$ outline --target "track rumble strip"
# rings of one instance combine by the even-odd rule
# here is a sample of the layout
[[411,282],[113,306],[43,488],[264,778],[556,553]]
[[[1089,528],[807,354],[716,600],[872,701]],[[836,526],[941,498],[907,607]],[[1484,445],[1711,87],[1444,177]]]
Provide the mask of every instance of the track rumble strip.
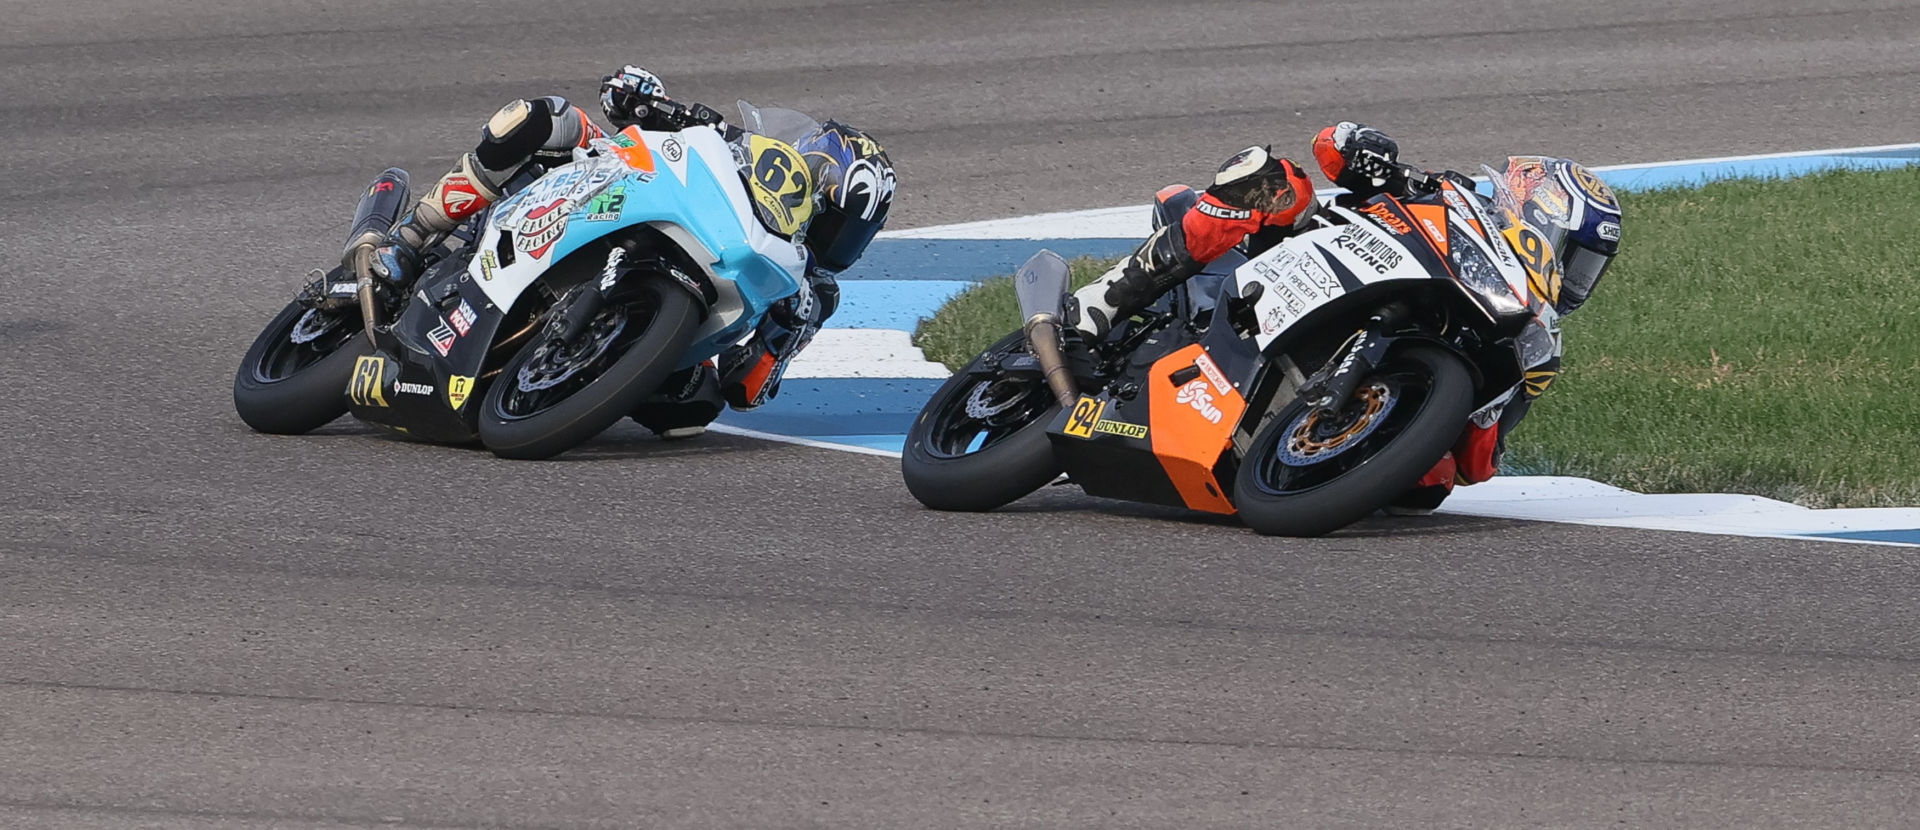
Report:
[[[1022,258],[1043,246],[1071,255],[1119,255],[1152,230],[1146,206],[1126,206],[991,220],[883,233],[867,263],[843,276],[843,304],[835,320],[854,327],[825,329],[789,372],[780,399],[752,413],[729,413],[715,431],[831,450],[898,457],[907,425],[948,372],[925,358],[911,342],[911,328],[972,281],[1010,272]],[[1644,495],[1586,479],[1554,476],[1511,476],[1456,491],[1441,512],[1465,515],[1647,529],[1780,538],[1810,537],[1868,544],[1920,546],[1920,508],[1817,510],[1755,496],[1732,494]],[[1695,185],[1723,178],[1796,176],[1836,168],[1888,168],[1920,163],[1920,143],[1701,159],[1594,168],[1612,186],[1626,190]],[[930,263],[937,276],[924,277]]]

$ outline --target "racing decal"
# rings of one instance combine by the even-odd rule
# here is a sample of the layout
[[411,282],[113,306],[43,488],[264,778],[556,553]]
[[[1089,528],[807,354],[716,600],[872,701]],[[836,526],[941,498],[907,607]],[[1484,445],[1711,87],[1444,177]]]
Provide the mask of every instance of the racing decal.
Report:
[[1222,420],[1223,412],[1214,402],[1214,395],[1206,380],[1196,378],[1178,389],[1175,400],[1180,403],[1189,405],[1210,423],[1217,424]]
[[1265,307],[1260,319],[1261,335],[1273,335],[1314,308],[1348,290],[1341,280],[1314,256],[1294,249],[1282,248],[1273,258],[1256,260],[1251,264],[1252,271],[1267,283],[1260,304]]
[[1450,248],[1446,227],[1447,215],[1446,208],[1430,204],[1408,205],[1408,212],[1418,221],[1420,226],[1425,232],[1429,241],[1443,254],[1448,253]]
[[1098,433],[1109,434],[1131,439],[1145,439],[1149,432],[1149,426],[1119,421],[1100,419],[1093,424],[1093,431]]
[[451,174],[442,181],[437,193],[443,213],[450,218],[459,219],[465,218],[485,206],[486,202],[467,176],[463,174]]
[[408,382],[398,382],[395,387],[396,392],[403,394],[410,394],[428,396],[433,394],[434,389],[433,385]]
[[1195,204],[1195,209],[1204,215],[1224,220],[1233,221],[1250,219],[1253,213],[1248,209],[1233,209],[1216,205],[1202,199]]
[[586,204],[584,221],[617,221],[626,203],[626,184],[623,182],[615,184],[596,195]]
[[384,192],[389,192],[394,189],[395,183],[391,180],[384,179],[374,183],[370,188],[367,195],[371,196],[377,193]]
[[649,173],[656,172],[652,152],[646,145],[637,126],[628,126],[615,135],[611,140],[614,147],[614,154],[633,170]]
[[498,266],[498,261],[496,253],[492,250],[487,250],[482,253],[479,260],[482,279],[489,281],[493,278],[493,272]]
[[1619,212],[1619,202],[1612,189],[1585,167],[1575,164],[1569,164],[1564,169],[1568,182],[1573,189],[1586,197],[1599,206],[1615,212]]
[[1413,233],[1412,227],[1385,204],[1377,202],[1360,209],[1359,212],[1371,216],[1393,233],[1405,235]]
[[463,338],[470,331],[472,326],[477,320],[477,314],[465,299],[462,299],[457,308],[448,314],[446,320]]
[[389,406],[384,396],[384,377],[385,359],[375,355],[365,355],[357,359],[350,381],[348,392],[350,400],[356,405],[385,407]]
[[874,220],[882,208],[890,204],[897,187],[897,177],[890,165],[881,164],[870,158],[861,158],[848,165],[838,195],[838,202],[850,214],[868,221]]
[[1543,302],[1549,304],[1557,303],[1561,286],[1561,276],[1551,248],[1541,236],[1528,225],[1516,225],[1506,229],[1503,234],[1520,257],[1521,263],[1528,275],[1528,285],[1534,295]]
[[811,172],[796,150],[783,142],[752,133],[748,138],[748,148],[752,161],[748,178],[749,188],[763,222],[782,236],[792,237],[810,221],[813,207]]
[[1076,403],[1063,430],[1063,434],[1084,439],[1091,438],[1096,424],[1105,407],[1106,402],[1083,396]]
[[475,378],[469,376],[451,375],[448,379],[446,392],[449,404],[456,411],[460,410],[471,393]]
[[445,320],[441,318],[441,322],[428,332],[428,338],[438,353],[443,357],[448,355],[457,338],[456,334]]
[[1400,266],[1403,260],[1403,254],[1391,244],[1375,234],[1350,226],[1332,240],[1332,244],[1352,253],[1380,274],[1385,274]]
[[1224,392],[1234,388],[1209,355],[1203,353],[1195,358],[1195,365],[1201,373],[1215,388]]
[[519,229],[515,244],[517,249],[537,259],[547,254],[564,231],[569,203],[567,199],[562,197],[529,211]]
[[661,150],[662,156],[668,161],[674,163],[680,162],[684,156],[684,149],[678,139],[670,138],[663,142]]
[[1602,222],[1597,227],[1597,234],[1602,240],[1618,242],[1621,236],[1621,227],[1619,223],[1615,222]]
[[1523,383],[1527,395],[1532,398],[1537,398],[1544,393],[1559,372],[1551,370],[1526,371]]

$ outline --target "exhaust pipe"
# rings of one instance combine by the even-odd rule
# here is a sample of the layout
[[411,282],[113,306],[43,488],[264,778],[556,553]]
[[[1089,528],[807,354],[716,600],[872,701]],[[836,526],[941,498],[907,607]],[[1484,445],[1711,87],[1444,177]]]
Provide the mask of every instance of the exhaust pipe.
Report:
[[410,180],[408,173],[398,168],[388,168],[376,177],[359,201],[343,255],[343,264],[357,277],[358,287],[357,297],[364,322],[363,330],[370,342],[377,346],[373,330],[380,322],[373,283],[369,273],[374,246],[392,229],[409,200]]
[[1023,332],[1053,394],[1063,408],[1072,408],[1079,396],[1079,390],[1066,364],[1060,327],[1061,307],[1069,281],[1068,265],[1060,256],[1044,248],[1022,265],[1015,275],[1015,288],[1025,320]]

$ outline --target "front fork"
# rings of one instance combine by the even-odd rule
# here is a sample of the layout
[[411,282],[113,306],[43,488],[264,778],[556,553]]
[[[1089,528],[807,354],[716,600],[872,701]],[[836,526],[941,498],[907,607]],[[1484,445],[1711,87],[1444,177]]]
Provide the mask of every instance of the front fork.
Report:
[[1378,368],[1395,339],[1387,335],[1411,314],[1411,309],[1405,303],[1393,302],[1376,312],[1348,343],[1336,360],[1331,360],[1305,382],[1299,392],[1300,398],[1308,402],[1317,416],[1326,417],[1334,416],[1358,388],[1362,380]]

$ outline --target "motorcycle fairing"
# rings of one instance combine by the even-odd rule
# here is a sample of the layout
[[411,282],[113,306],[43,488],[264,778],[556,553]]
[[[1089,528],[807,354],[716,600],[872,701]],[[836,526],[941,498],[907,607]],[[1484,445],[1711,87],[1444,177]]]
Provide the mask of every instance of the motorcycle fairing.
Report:
[[1109,390],[1130,389],[1132,396],[1104,392],[1098,396],[1083,396],[1072,408],[1056,416],[1048,431],[1056,457],[1070,477],[1091,495],[1168,505],[1221,514],[1235,514],[1230,488],[1233,477],[1232,437],[1248,404],[1203,346],[1188,342],[1148,365],[1135,366]]
[[[477,440],[477,407],[473,406],[489,353],[496,341],[504,316],[467,272],[463,257],[457,256],[436,265],[419,279],[414,295],[390,331],[377,332],[374,357],[384,362],[379,375],[379,401],[365,392],[359,372],[349,390],[349,411],[361,420],[421,439],[461,444]],[[442,355],[438,343],[448,346]]]
[[601,146],[602,154],[559,167],[496,205],[470,247],[430,268],[416,283],[415,294],[389,331],[376,332],[377,394],[350,395],[350,412],[362,420],[426,440],[459,443],[477,440],[478,407],[474,405],[491,379],[484,371],[505,319],[525,291],[569,255],[587,249],[586,257],[607,249],[602,240],[625,229],[643,225],[657,231],[703,269],[718,298],[681,365],[698,363],[745,337],[771,304],[798,291],[806,260],[794,244],[767,231],[755,217],[729,145],[712,129],[697,128],[675,133],[651,133],[629,128]]
[[[773,303],[799,291],[806,261],[799,246],[770,232],[753,214],[752,202],[732,148],[715,130],[699,126],[678,132],[651,132],[629,127],[609,141],[617,150],[559,167],[497,206],[477,241],[477,250],[496,253],[490,275],[477,257],[469,271],[496,305],[509,310],[524,290],[556,263],[591,243],[629,227],[644,225],[662,233],[702,269],[720,297],[682,363],[699,362],[744,337]],[[599,195],[619,187],[622,194],[616,218],[583,212]],[[640,169],[625,159],[645,150],[649,169]],[[558,223],[558,235],[547,248],[544,234],[553,233]]]

